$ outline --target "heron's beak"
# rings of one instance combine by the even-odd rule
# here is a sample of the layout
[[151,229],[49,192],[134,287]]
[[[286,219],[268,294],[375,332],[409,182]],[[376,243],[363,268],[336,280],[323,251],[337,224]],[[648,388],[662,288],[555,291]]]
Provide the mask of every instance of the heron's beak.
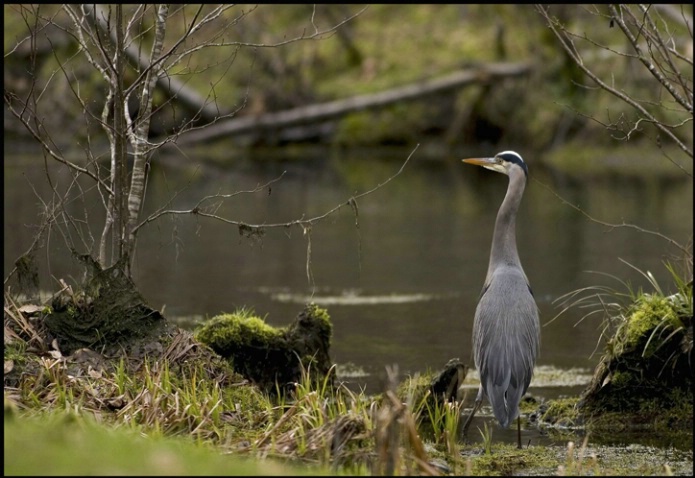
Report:
[[469,159],[464,159],[462,160],[463,162],[471,164],[485,167],[489,167],[494,165],[495,163],[496,165],[494,158],[467,158]]
[[481,166],[487,169],[504,174],[508,174],[504,167],[494,157],[490,158],[474,158],[464,159],[461,161],[471,164]]

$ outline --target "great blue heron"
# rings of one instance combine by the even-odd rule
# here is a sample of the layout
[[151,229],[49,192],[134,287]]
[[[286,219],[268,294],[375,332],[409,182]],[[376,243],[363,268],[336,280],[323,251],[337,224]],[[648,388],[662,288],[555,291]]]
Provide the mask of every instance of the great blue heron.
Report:
[[509,177],[508,189],[498,212],[494,230],[487,274],[476,310],[473,331],[473,347],[474,361],[480,376],[480,385],[474,406],[463,427],[462,433],[465,437],[472,418],[480,407],[485,396],[489,399],[495,416],[501,426],[507,428],[514,418],[518,419],[518,446],[521,447],[519,404],[531,381],[534,364],[539,353],[540,333],[538,310],[529,282],[523,270],[517,250],[515,228],[516,216],[526,184],[528,169],[520,155],[512,151],[504,151],[491,158],[470,158],[462,161],[505,174]]

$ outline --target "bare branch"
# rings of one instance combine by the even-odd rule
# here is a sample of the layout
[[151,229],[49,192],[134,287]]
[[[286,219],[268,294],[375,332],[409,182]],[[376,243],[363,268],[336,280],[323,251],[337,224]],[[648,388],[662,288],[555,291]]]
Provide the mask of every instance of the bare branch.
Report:
[[[34,128],[22,114],[13,107],[13,99],[17,100],[16,95],[5,90],[4,95],[4,100],[8,109],[24,126],[31,135],[52,158],[75,171],[86,175],[102,186],[109,194],[113,194],[112,189],[100,178],[95,174],[87,169],[76,164],[66,159],[58,152],[54,150]],[[24,107],[26,103],[21,102]]]
[[623,222],[619,224],[606,222],[595,218],[578,206],[565,199],[548,186],[536,178],[532,178],[552,194],[564,204],[574,209],[591,221],[607,227],[611,229],[620,228],[627,228],[632,229],[661,238],[682,251],[687,255],[691,255],[691,253],[688,249],[688,247],[681,244],[667,236],[657,231],[654,231],[643,228],[634,224]]
[[[667,126],[652,115],[644,106],[627,94],[607,84],[598,77],[585,63],[582,59],[564,26],[556,19],[551,19],[546,8],[540,4],[535,7],[546,20],[549,27],[559,40],[561,45],[574,61],[580,69],[600,87],[629,105],[639,112],[644,118],[651,122],[655,127],[669,138],[692,159],[693,155],[692,148],[689,147],[674,134]],[[688,111],[692,114],[692,106]]]
[[136,231],[145,225],[165,215],[187,215],[191,214],[216,220],[232,225],[236,226],[247,231],[258,231],[270,228],[288,228],[294,226],[300,226],[303,230],[307,227],[311,226],[332,215],[344,206],[354,207],[356,200],[372,193],[383,187],[402,173],[405,167],[419,146],[419,143],[411,152],[405,161],[397,172],[373,188],[369,190],[351,197],[346,201],[338,205],[321,215],[306,219],[302,218],[283,223],[255,224],[250,224],[240,221],[225,218],[216,214],[206,212],[201,210],[201,204],[205,201],[214,198],[226,198],[245,193],[254,193],[266,189],[268,186],[281,179],[285,173],[278,177],[263,185],[260,185],[249,191],[242,191],[227,195],[208,196],[200,200],[193,208],[185,210],[175,210],[171,209],[161,210],[156,212],[137,225],[134,230]]
[[687,27],[692,37],[693,18],[684,11],[685,5],[681,4],[679,10],[672,5],[668,4],[654,4],[653,7],[670,17],[672,20],[677,21]]
[[[624,21],[623,17],[616,9],[613,4],[608,7],[613,15],[613,19],[615,20],[630,42],[637,54],[637,57],[664,88],[666,88],[674,99],[689,112],[693,113],[692,103],[678,93],[675,89],[670,81],[663,76],[645,54],[639,44],[637,37],[635,37]],[[681,76],[679,72],[677,76]]]
[[[91,31],[85,27],[82,20],[69,4],[62,6],[72,20],[75,27],[75,34],[65,28],[64,31],[75,39],[80,47],[80,52],[84,54],[88,61],[96,70],[100,72],[104,79],[108,82],[110,82],[111,76],[95,59],[92,54],[85,38],[85,34],[89,37],[92,44],[97,44],[98,42],[94,37]],[[109,63],[108,55],[104,55],[104,60]],[[103,48],[98,50],[103,54],[104,54]]]

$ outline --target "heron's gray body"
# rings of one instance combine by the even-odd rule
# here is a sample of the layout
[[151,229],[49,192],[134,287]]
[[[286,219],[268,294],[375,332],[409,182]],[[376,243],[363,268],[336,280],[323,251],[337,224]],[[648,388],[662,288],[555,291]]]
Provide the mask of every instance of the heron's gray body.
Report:
[[501,426],[506,428],[519,414],[519,404],[530,383],[540,344],[540,330],[538,309],[527,278],[521,265],[516,245],[515,222],[517,212],[526,184],[527,168],[519,154],[507,150],[491,158],[463,160],[507,175],[509,179],[508,190],[497,214],[487,274],[475,315],[473,331],[473,352],[475,364],[479,372],[481,383],[475,405],[464,427],[465,433],[475,412],[485,396],[490,401],[495,416]]
[[[490,401],[495,416],[501,426],[506,428],[518,415],[518,405],[532,378],[534,364],[538,354],[539,338],[539,326],[537,308],[522,268],[512,265],[504,265],[493,271],[476,310],[473,333],[474,353],[475,365],[480,374],[481,390]],[[530,317],[534,320],[523,320]]]

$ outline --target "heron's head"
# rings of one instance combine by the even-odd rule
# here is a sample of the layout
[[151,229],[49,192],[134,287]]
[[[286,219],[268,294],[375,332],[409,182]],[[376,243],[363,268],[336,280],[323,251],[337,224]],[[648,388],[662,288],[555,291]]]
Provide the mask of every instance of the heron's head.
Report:
[[505,151],[496,154],[494,157],[488,158],[475,158],[463,159],[462,161],[467,163],[481,166],[491,170],[505,174],[510,176],[510,171],[514,168],[519,168],[527,177],[528,173],[528,169],[526,164],[518,153],[511,151]]

